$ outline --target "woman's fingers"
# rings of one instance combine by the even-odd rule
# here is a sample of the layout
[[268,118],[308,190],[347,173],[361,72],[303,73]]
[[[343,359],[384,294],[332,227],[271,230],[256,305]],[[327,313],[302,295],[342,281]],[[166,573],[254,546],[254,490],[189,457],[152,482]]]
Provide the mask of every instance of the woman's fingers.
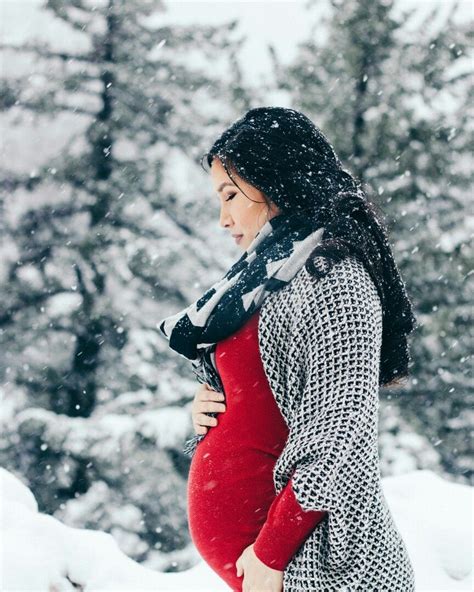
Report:
[[225,404],[211,401],[202,401],[196,404],[196,413],[215,412],[225,412],[226,408]]
[[224,400],[224,396],[222,393],[215,391],[211,389],[202,389],[198,394],[200,400]]
[[217,418],[208,415],[203,411],[214,411],[221,412],[225,411],[225,406],[217,403],[210,403],[206,403],[207,406],[215,406],[219,407],[218,409],[210,408],[210,409],[206,407],[204,410],[197,410],[193,415],[193,423],[196,432],[201,433],[201,430],[197,429],[204,426],[210,426],[208,427],[217,426],[218,422]]
[[201,394],[199,398],[199,399],[204,401],[209,400],[221,401],[224,400],[224,396],[222,394],[214,392],[207,391],[202,393]]
[[196,434],[203,434],[207,433],[208,429],[218,424],[216,418],[211,417],[201,413],[199,413],[194,416],[193,420],[193,424]]
[[218,422],[216,418],[215,418],[205,414],[213,411],[218,413],[226,411],[226,406],[222,401],[226,400],[223,394],[214,390],[206,383],[200,385],[196,393],[192,408],[192,417],[194,429],[197,434],[203,434],[207,433],[209,427],[215,426]]
[[213,426],[217,425],[218,421],[217,418],[212,417],[204,414],[205,413],[197,413],[196,416],[196,423],[199,425],[209,426]]

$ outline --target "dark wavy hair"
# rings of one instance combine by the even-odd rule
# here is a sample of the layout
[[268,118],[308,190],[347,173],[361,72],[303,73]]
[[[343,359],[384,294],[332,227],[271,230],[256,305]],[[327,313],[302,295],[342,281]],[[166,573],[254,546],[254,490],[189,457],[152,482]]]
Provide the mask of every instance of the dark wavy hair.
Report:
[[297,210],[306,212],[314,229],[324,226],[325,230],[322,241],[312,252],[305,263],[307,270],[320,278],[321,272],[314,263],[314,257],[324,257],[326,274],[334,263],[350,255],[357,257],[364,265],[376,285],[383,309],[383,332],[381,352],[379,385],[385,386],[399,384],[400,379],[407,376],[410,359],[407,336],[416,326],[416,320],[388,240],[388,232],[380,211],[367,197],[359,182],[344,169],[331,144],[318,127],[304,114],[292,109],[280,107],[258,107],[250,110],[221,134],[210,150],[201,157],[201,165],[206,158],[209,170],[215,157],[221,161],[228,175],[239,188],[235,174],[262,192],[268,206],[272,201],[284,213],[291,213]]

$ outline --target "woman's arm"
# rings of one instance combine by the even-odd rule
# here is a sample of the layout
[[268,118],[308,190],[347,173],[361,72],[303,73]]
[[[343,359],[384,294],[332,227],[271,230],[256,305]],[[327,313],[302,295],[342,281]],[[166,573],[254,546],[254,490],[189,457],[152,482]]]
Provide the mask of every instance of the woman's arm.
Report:
[[341,511],[355,495],[360,496],[354,502],[354,511],[368,501],[376,482],[378,464],[378,404],[379,376],[382,335],[382,307],[375,284],[361,262],[354,257],[349,257],[335,264],[325,277],[317,278],[306,272],[301,276],[303,295],[299,309],[293,313],[297,319],[291,335],[299,341],[299,347],[303,351],[300,372],[304,379],[297,395],[297,404],[291,417],[289,434],[284,453],[295,468],[293,475],[293,490],[302,507],[307,510]]
[[[378,415],[378,384],[382,327],[382,308],[375,285],[361,263],[353,257],[336,263],[323,277],[314,277],[306,269],[292,282],[293,288],[290,297],[278,300],[278,315],[283,316],[291,329],[284,337],[285,344],[291,340],[292,348],[284,347],[275,360],[275,345],[280,337],[276,334],[275,323],[265,319],[272,331],[267,339],[263,333],[262,345],[271,344],[271,352],[262,352],[269,378],[280,397],[288,397],[286,412],[290,431],[279,464],[276,483],[280,483],[287,471],[293,472],[291,478],[283,483],[285,489],[290,487],[301,508],[307,511],[328,513],[331,556],[334,563],[343,563],[347,558],[349,541],[361,542],[371,514],[372,503],[377,492],[379,475],[377,439]],[[282,379],[281,364],[291,364],[292,371]],[[264,554],[269,566],[272,560],[259,542],[262,558]]]
[[323,511],[307,511],[303,510],[295,497],[290,480],[273,501],[267,514],[267,518],[254,543],[254,551],[258,559],[273,569],[283,571],[294,555],[317,525],[328,514]]

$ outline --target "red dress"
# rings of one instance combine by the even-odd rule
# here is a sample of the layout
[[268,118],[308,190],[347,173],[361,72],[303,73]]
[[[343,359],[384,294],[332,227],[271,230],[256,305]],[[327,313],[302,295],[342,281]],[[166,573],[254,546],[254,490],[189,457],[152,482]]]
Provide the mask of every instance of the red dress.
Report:
[[226,396],[226,411],[217,414],[218,425],[211,427],[197,447],[191,462],[188,481],[188,518],[191,537],[202,558],[234,591],[242,592],[243,576],[237,577],[235,563],[245,548],[253,543],[256,556],[269,567],[283,571],[293,556],[319,522],[327,515],[324,511],[304,511],[295,498],[290,481],[276,497],[273,482],[273,468],[284,447],[288,434],[287,426],[271,391],[259,356],[258,331],[258,309],[238,331],[218,343],[216,349],[216,363]]

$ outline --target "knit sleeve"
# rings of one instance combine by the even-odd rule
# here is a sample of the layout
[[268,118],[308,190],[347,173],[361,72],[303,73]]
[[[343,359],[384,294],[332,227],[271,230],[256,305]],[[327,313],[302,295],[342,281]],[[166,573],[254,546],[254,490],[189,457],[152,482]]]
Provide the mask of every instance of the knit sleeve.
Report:
[[326,516],[326,512],[312,511],[304,511],[296,500],[290,481],[274,499],[268,511],[266,519],[254,543],[254,553],[264,564],[273,569],[283,571],[299,548],[321,520]]
[[379,473],[378,442],[378,386],[382,328],[382,308],[376,287],[367,271],[356,258],[348,258],[335,264],[323,277],[315,277],[306,268],[300,276],[297,290],[298,298],[293,301],[291,315],[295,321],[291,333],[302,356],[294,360],[301,378],[290,417],[289,435],[283,452],[285,459],[294,469],[291,484],[296,498],[303,509],[329,512],[331,561],[344,563],[347,559],[348,539],[363,536],[372,501],[377,493]]

